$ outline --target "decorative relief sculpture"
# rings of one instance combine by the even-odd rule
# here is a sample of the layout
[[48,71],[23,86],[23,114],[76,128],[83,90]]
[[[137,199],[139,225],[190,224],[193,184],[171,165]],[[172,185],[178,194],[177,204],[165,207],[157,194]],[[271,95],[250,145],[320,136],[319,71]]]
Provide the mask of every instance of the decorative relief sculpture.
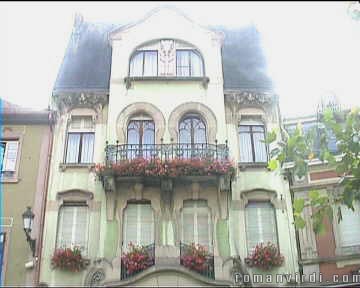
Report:
[[174,40],[161,40],[160,42],[159,57],[159,76],[176,76],[176,51],[175,44]]
[[270,105],[276,102],[277,98],[275,94],[267,92],[263,92],[244,90],[241,90],[237,91],[225,91],[225,100],[228,102],[239,105],[254,105],[259,106]]
[[54,97],[56,104],[61,112],[65,112],[74,108],[95,108],[99,112],[105,105],[108,102],[107,95],[103,94],[86,94],[82,93],[79,95],[76,93],[70,93],[68,94],[64,94],[58,95]]

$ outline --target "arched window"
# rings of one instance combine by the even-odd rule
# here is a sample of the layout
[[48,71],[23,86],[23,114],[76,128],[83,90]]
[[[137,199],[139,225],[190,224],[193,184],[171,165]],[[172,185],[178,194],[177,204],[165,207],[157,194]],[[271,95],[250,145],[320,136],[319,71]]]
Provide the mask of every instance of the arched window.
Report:
[[255,248],[258,243],[265,243],[270,242],[278,246],[277,229],[275,211],[273,205],[269,202],[263,202],[249,201],[245,209],[246,213],[246,228],[247,242],[248,252],[250,252]]
[[142,202],[144,203],[128,203],[124,211],[123,240],[123,249],[126,251],[130,242],[137,245],[149,245],[154,243],[154,215],[153,210],[150,203]]
[[246,121],[241,121],[239,128],[239,133],[240,155],[240,162],[245,163],[267,163],[267,153],[266,144],[264,143],[265,137],[265,129],[263,123],[256,121],[252,121],[248,120]]
[[179,141],[180,143],[193,144],[200,144],[205,143],[207,142],[206,131],[206,126],[204,122],[201,117],[197,114],[188,114],[184,117],[183,117],[179,124]]
[[136,51],[132,57],[130,61],[130,76],[140,77],[145,76],[157,76],[158,72],[158,52],[156,51],[149,51],[143,50],[145,51]]
[[207,204],[207,200],[184,200],[184,206],[182,210],[182,243],[189,244],[193,243],[198,244],[205,246],[210,250],[212,246],[212,225],[211,214]]
[[128,124],[127,130],[128,158],[132,159],[136,157],[151,157],[151,152],[155,143],[155,126],[154,122],[152,118],[145,114],[138,114],[140,115],[133,116],[130,120]]
[[177,76],[184,77],[189,77],[187,76],[195,77],[199,77],[203,76],[203,63],[201,55],[195,50],[177,50],[176,53],[176,72]]

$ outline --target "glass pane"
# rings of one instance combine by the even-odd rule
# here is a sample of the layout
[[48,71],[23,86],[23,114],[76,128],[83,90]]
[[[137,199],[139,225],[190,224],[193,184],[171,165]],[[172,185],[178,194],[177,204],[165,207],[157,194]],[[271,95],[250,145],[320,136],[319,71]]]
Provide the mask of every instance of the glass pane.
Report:
[[191,51],[191,76],[193,76],[198,77],[203,76],[203,64],[201,56],[197,53],[193,51]]
[[148,158],[150,158],[153,154],[151,150],[152,149],[154,148],[155,140],[155,126],[153,121],[144,121],[142,122],[143,126],[143,139],[142,143],[143,143],[142,147],[143,157]]
[[128,247],[128,245],[131,241],[134,244],[138,244],[137,240],[138,220],[138,212],[137,205],[135,204],[128,204],[124,212],[124,240],[123,242],[125,251]]
[[143,56],[144,58],[143,52],[138,52],[131,58],[130,69],[130,76],[143,76]]
[[266,144],[263,142],[261,141],[264,141],[264,133],[260,133],[256,132],[253,135],[254,144],[255,156],[255,162],[267,162]]
[[203,121],[199,118],[192,118],[193,125],[194,139],[194,143],[206,143],[206,127]]
[[88,133],[82,135],[82,144],[81,159],[81,163],[92,163],[93,161],[94,142],[94,133]]
[[190,76],[190,74],[189,51],[176,51],[176,62],[177,72],[177,76]]
[[144,52],[144,54],[145,58],[144,59],[144,71],[143,76],[157,76],[158,61],[157,60],[157,52],[155,51],[148,51]]
[[138,204],[138,205],[140,209],[140,217],[141,225],[140,230],[139,230],[141,234],[140,237],[140,243],[143,245],[148,245],[153,243],[154,241],[154,222],[153,211],[150,204]]
[[250,133],[246,133],[242,132],[239,134],[240,150],[240,162],[246,163],[253,162],[252,148],[251,139],[251,135]]
[[79,152],[80,142],[80,134],[76,133],[69,133],[68,136],[67,148],[66,163],[78,163]]

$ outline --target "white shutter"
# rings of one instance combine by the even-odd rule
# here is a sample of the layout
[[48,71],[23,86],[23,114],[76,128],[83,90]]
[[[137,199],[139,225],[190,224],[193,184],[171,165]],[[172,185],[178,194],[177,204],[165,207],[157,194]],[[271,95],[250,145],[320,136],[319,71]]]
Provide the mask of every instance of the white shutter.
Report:
[[277,232],[275,215],[275,211],[273,207],[270,203],[266,202],[252,202],[247,205],[246,210],[246,229],[248,250],[249,252],[254,249],[257,244],[262,242],[265,243],[270,242],[277,245]]
[[343,205],[341,206],[342,220],[339,225],[341,244],[342,247],[360,245],[360,206],[358,202],[354,203],[355,212]]
[[5,151],[3,167],[3,171],[9,171],[13,172],[16,170],[16,166],[18,149],[18,145],[19,145],[18,141],[6,141],[6,147]]

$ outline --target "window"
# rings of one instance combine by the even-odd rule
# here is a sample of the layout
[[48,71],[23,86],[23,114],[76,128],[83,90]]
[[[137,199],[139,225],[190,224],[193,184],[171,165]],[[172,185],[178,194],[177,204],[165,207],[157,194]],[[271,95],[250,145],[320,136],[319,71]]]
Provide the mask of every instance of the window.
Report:
[[201,57],[199,53],[194,50],[177,50],[176,53],[176,74],[177,76],[186,77],[190,76],[194,77],[198,77],[203,76],[203,62]]
[[87,253],[88,227],[88,206],[82,203],[65,203],[59,210],[58,228],[57,237],[57,248],[65,248],[78,246],[84,255]]
[[267,152],[266,145],[263,141],[265,140],[265,130],[264,125],[256,122],[245,121],[240,123],[239,130],[240,154],[240,162],[245,163],[267,163]]
[[126,209],[124,210],[123,243],[123,249],[126,251],[130,242],[137,245],[149,245],[154,243],[154,217],[152,208],[150,203],[128,203]]
[[341,206],[342,220],[339,224],[340,239],[340,243],[341,247],[351,246],[355,246],[360,245],[360,204],[357,200],[354,204],[355,212],[343,205]]
[[158,55],[157,51],[138,51],[132,56],[130,64],[130,76],[135,76],[139,77],[146,76],[157,76],[158,72]]
[[254,249],[257,244],[262,242],[265,243],[270,242],[276,245],[278,244],[277,237],[276,219],[275,214],[275,210],[273,206],[270,202],[249,202],[247,205],[245,210],[246,212],[245,219],[246,217],[246,228],[247,242],[248,252],[250,252]]
[[71,120],[70,126],[68,130],[67,137],[66,154],[65,163],[79,164],[92,163],[93,161],[94,143],[95,137],[93,121],[92,116],[73,116]]
[[147,158],[152,156],[150,152],[154,149],[155,139],[155,125],[153,120],[149,116],[141,114],[131,118],[128,125],[127,132],[128,156],[129,160],[136,157],[142,157]]
[[1,171],[2,175],[11,177],[14,176],[16,170],[18,153],[19,144],[19,140],[4,140],[0,142],[0,147]]
[[210,211],[207,204],[206,200],[184,200],[184,206],[182,210],[182,243],[189,244],[193,243],[202,245],[208,248],[212,248],[212,224]]
[[179,124],[179,143],[194,144],[198,144],[205,143],[207,142],[206,137],[206,127],[204,121],[196,114],[191,114],[187,115],[183,118],[182,119]]

